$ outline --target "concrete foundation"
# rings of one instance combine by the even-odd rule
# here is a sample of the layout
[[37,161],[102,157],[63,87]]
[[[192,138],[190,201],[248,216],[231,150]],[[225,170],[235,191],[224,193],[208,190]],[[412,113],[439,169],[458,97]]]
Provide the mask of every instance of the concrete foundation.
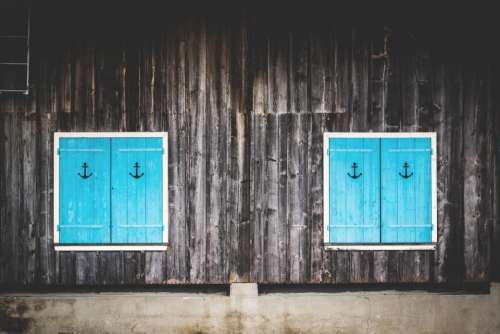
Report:
[[477,295],[387,291],[379,292],[317,293],[275,293],[258,296],[256,284],[233,284],[230,295],[178,293],[133,293],[0,295],[0,333],[190,333],[350,333],[384,333],[426,334],[463,333],[500,334],[500,284],[493,284],[490,293]]

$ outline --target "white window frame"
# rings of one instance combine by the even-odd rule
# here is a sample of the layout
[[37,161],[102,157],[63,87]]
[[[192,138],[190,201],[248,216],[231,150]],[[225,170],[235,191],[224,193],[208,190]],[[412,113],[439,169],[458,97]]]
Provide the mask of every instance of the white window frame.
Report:
[[[54,201],[53,205],[54,215],[54,223],[53,227],[55,250],[58,251],[163,251],[167,249],[168,237],[168,146],[168,132],[54,132],[53,155],[53,162],[54,168],[53,183]],[[163,241],[161,245],[156,244],[152,245],[144,244],[116,245],[111,244],[93,245],[69,245],[59,244],[59,232],[57,228],[60,220],[59,213],[59,143],[61,138],[141,138],[158,137],[162,138],[162,144],[164,149],[162,178],[163,186],[162,192],[163,200],[163,210],[162,214],[163,226],[163,233],[162,237]]]
[[[399,132],[395,133],[381,132],[325,132],[323,136],[323,193],[324,195],[323,199],[324,237],[324,249],[339,250],[432,250],[436,249],[437,238],[437,167],[436,132]],[[431,138],[431,200],[432,238],[431,243],[417,244],[351,244],[347,245],[330,243],[329,232],[329,161],[328,156],[329,140],[332,138]]]

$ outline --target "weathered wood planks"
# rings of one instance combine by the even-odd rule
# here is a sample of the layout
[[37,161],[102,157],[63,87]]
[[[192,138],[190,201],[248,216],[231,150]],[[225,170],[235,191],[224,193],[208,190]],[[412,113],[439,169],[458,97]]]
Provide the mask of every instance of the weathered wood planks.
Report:
[[[498,167],[498,69],[477,58],[454,56],[401,27],[357,26],[319,21],[309,25],[280,22],[235,10],[232,17],[218,13],[170,16],[166,22],[148,25],[121,37],[119,28],[104,34],[80,31],[72,38],[64,33],[43,36],[44,27],[39,25],[33,44],[33,79],[31,96],[0,96],[0,285],[83,285],[217,283],[247,281],[282,283],[459,282],[499,279]],[[53,250],[52,201],[52,136],[55,131],[169,131],[169,248],[167,252],[125,252],[57,253]],[[336,252],[323,250],[323,150],[322,135],[324,131],[437,131],[438,137],[438,247],[435,252],[419,251]]]

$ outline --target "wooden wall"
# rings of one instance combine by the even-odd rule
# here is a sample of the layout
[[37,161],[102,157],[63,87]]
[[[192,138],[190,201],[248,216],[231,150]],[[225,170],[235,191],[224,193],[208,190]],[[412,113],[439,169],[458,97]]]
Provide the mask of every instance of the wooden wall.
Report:
[[[467,281],[487,281],[500,278],[500,225],[498,221],[498,169],[499,89],[500,72],[498,66],[485,55],[450,52],[439,38],[403,27],[380,24],[341,24],[323,20],[300,23],[235,10],[232,15],[180,15],[130,28],[124,18],[117,27],[104,19],[99,29],[73,23],[66,17],[60,24],[55,15],[47,17],[34,11],[32,53],[32,93],[28,96],[0,96],[0,284],[5,285],[89,285],[252,282],[350,283],[405,282],[442,282],[457,284]],[[53,183],[52,144],[54,131],[169,131],[169,174],[170,246],[167,252],[55,252],[53,248]],[[436,131],[438,135],[438,246],[436,251],[326,252],[322,247],[323,227],[322,133],[328,131]]]

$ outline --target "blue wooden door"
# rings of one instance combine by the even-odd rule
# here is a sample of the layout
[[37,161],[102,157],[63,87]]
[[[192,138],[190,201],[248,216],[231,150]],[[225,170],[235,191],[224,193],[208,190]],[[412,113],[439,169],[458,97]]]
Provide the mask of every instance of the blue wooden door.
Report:
[[329,240],[332,243],[379,243],[380,237],[380,139],[362,138],[330,138],[328,151],[329,167]]
[[388,138],[381,141],[381,152],[382,168],[381,172],[382,196],[382,213],[381,217],[382,227],[382,243],[427,243],[432,241],[431,192],[431,138]]
[[112,155],[112,243],[162,243],[163,221],[163,182],[162,178],[163,164],[163,147],[162,138],[112,138]]
[[110,140],[106,138],[61,138],[59,142],[59,217],[59,223],[60,243],[90,244],[95,243],[110,243]]

